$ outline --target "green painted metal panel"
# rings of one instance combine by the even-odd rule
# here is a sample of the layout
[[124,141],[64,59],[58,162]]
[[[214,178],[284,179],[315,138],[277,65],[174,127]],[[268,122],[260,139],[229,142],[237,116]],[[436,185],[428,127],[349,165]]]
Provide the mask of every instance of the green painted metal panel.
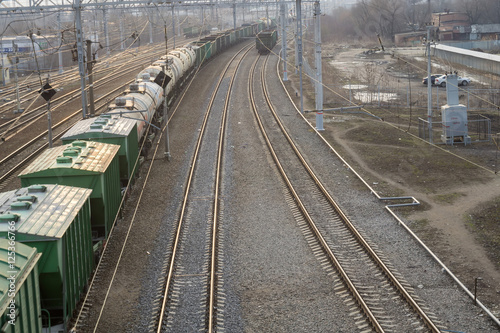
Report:
[[[120,173],[118,154],[120,146],[98,142],[75,141],[70,144],[54,148],[48,150],[38,158],[19,175],[22,187],[37,184],[58,184],[92,189],[91,200],[92,214],[91,218],[92,228],[95,240],[107,238],[118,211],[121,198]],[[63,152],[79,145],[85,145],[78,157],[65,157],[72,159],[67,163],[56,159],[61,159]]]
[[[4,239],[0,239],[0,332],[16,333],[33,332],[37,333],[42,331],[40,296],[38,280],[38,264],[41,254],[37,254],[37,250],[31,247],[17,242]],[[15,277],[15,282],[11,285],[9,278]]]
[[[69,320],[91,275],[94,266],[93,257],[92,235],[90,221],[91,216],[90,201],[91,190],[82,188],[57,185],[45,185],[46,191],[30,193],[38,198],[32,205],[29,210],[17,211],[19,218],[16,224],[16,241],[33,247],[42,254],[38,263],[41,301],[42,307],[50,311],[51,317]],[[17,198],[26,196],[30,188],[23,188],[15,191],[7,192],[8,196],[3,195],[2,198],[7,198],[7,202],[0,206],[0,210],[4,212]],[[8,236],[4,226],[0,225],[0,237]]]
[[[132,178],[132,173],[138,157],[139,153],[137,130],[137,124],[134,120],[116,116],[103,115],[97,118],[86,119],[78,122],[61,138],[63,144],[69,144],[76,140],[82,140],[99,142],[118,145],[120,146],[118,154],[120,169],[120,178],[124,187],[128,180]],[[96,126],[98,122],[104,123]],[[138,167],[135,171],[137,174]]]

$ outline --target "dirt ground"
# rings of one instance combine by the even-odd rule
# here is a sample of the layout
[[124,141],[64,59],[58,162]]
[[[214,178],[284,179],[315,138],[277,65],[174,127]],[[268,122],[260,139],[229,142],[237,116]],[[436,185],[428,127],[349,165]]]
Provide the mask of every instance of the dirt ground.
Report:
[[[478,281],[478,298],[498,316],[500,312],[500,179],[496,171],[500,165],[498,149],[495,142],[447,145],[442,144],[432,145],[418,137],[417,116],[425,117],[425,111],[413,111],[405,107],[395,110],[383,105],[379,107],[366,107],[366,111],[384,120],[365,114],[334,111],[325,112],[323,134],[350,164],[383,196],[413,196],[422,203],[416,208],[401,208],[398,213],[408,219],[412,228],[418,235],[462,281],[473,292],[475,278],[482,277]],[[423,76],[418,67],[423,68],[419,60],[421,52],[416,57],[407,51],[393,55],[398,50],[390,50],[383,53],[363,54],[367,49],[323,46],[323,81],[326,86],[334,86],[347,81],[365,85],[368,77],[361,69],[368,63],[375,63],[373,77],[384,77],[378,81],[398,84],[402,70],[409,68],[399,56],[414,64],[411,75],[412,85],[417,89],[426,90],[421,81]],[[324,109],[336,107],[346,95],[337,89],[326,88]],[[313,109],[314,103],[311,85],[305,81],[305,109]],[[492,134],[500,132],[497,123],[498,114],[485,114],[492,119]],[[477,77],[489,77],[488,73],[477,73],[456,66],[457,70],[468,71],[467,75]],[[315,124],[315,113],[308,113],[307,117]],[[290,80],[298,82],[292,73]],[[440,116],[436,115],[434,121],[439,120]],[[476,86],[481,87],[476,78]],[[440,141],[439,136],[434,142]]]

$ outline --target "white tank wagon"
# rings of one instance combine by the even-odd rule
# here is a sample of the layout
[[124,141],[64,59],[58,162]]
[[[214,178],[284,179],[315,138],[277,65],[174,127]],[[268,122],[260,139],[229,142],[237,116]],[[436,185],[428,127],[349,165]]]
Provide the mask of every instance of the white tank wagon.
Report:
[[156,112],[162,105],[164,96],[163,95],[163,89],[159,86],[152,82],[138,82],[131,84],[125,95],[116,98],[114,103],[110,104],[108,108],[108,113],[117,114],[122,117],[132,119],[137,121],[137,127],[138,137],[142,138],[146,130],[149,123],[155,124],[157,122],[155,118]]

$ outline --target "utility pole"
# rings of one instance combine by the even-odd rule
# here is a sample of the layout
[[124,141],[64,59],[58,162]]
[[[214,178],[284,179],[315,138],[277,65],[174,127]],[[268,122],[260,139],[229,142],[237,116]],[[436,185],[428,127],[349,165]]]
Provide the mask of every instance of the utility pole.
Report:
[[176,36],[175,25],[175,19],[174,10],[174,6],[172,3],[171,8],[172,21],[173,39],[173,49],[175,49],[176,45],[176,39],[175,34]]
[[430,36],[430,31],[431,27],[427,25],[427,39],[426,43],[427,61],[427,85],[428,103],[427,108],[428,120],[429,142],[431,143],[433,142],[432,127],[432,91],[431,68],[431,57],[430,53],[431,49],[430,44],[431,43]]
[[287,52],[286,31],[286,5],[283,0],[280,6],[281,28],[281,38],[282,48],[281,52],[283,60],[283,81],[288,81],[287,70]]
[[4,61],[4,50],[2,38],[3,36],[2,34],[0,37],[0,49],[1,65],[2,83],[3,86],[7,85],[6,84],[5,74]]
[[266,5],[266,29],[269,29],[270,28],[269,15],[268,7],[269,7],[267,3]]
[[16,113],[22,113],[25,109],[21,109],[20,102],[19,90],[18,77],[18,67],[19,59],[17,55],[18,50],[18,46],[14,41],[12,42],[13,46],[14,55],[15,67],[15,77],[16,93],[17,109],[13,112]]
[[61,13],[58,13],[57,17],[58,27],[59,46],[58,53],[59,69],[58,73],[61,74],[64,72],[63,66],[62,47],[62,37],[61,18]]
[[[120,46],[120,50],[124,50],[124,35],[123,20],[121,19],[119,20],[120,36],[120,42],[121,40]],[[123,10],[122,13],[123,15]]]
[[80,0],[75,0],[75,10],[76,32],[77,43],[78,61],[80,78],[81,88],[82,110],[82,116],[84,120],[87,116],[87,101],[85,89],[85,71],[84,64],[83,41],[83,35],[82,28],[81,13]]
[[303,113],[303,91],[302,68],[303,63],[302,58],[302,31],[301,4],[301,0],[296,0],[296,5],[297,27],[297,56],[299,72],[300,90],[300,111],[302,115]]
[[[163,118],[164,125],[166,138],[165,139],[165,150],[164,154],[169,162],[171,158],[169,143],[168,121],[168,115],[167,86],[168,82],[165,83],[167,84],[163,84],[164,92]],[[165,42],[165,48],[166,56],[168,53],[168,46],[167,29],[166,22],[164,26]],[[163,68],[163,70],[166,74],[166,71],[167,61],[166,64]]]
[[315,90],[316,114],[316,129],[320,131],[324,130],[323,125],[323,96],[322,73],[322,68],[321,45],[321,36],[320,17],[321,13],[319,0],[314,3],[314,10],[315,32],[315,52],[316,74]]
[[149,29],[149,35],[150,39],[149,44],[153,44],[153,26],[151,21],[151,17],[149,13],[148,13]]
[[[49,148],[51,148],[53,147],[52,136],[52,127],[51,116],[50,101],[50,97],[47,101],[47,108],[48,126],[48,136]],[[49,85],[49,78],[47,78],[46,81],[46,85]]]
[[233,6],[233,29],[236,29],[237,20],[236,17],[236,3],[233,3],[232,8]]
[[90,40],[86,40],[87,46],[87,66],[88,80],[89,86],[88,90],[89,98],[90,107],[89,105],[90,113],[89,117],[94,117],[95,113],[94,99],[93,88],[93,71],[92,71],[94,63],[95,63],[95,59],[93,59],[92,50],[92,41]]
[[49,82],[49,78],[46,79],[46,84],[39,91],[40,95],[46,100],[47,104],[48,129],[48,138],[49,148],[52,148],[53,145],[52,140],[52,128],[51,115],[50,102],[51,98],[55,95],[56,91],[50,86]]
[[106,46],[106,55],[109,56],[110,54],[109,34],[108,25],[108,11],[105,7],[103,10],[103,12],[104,30]]

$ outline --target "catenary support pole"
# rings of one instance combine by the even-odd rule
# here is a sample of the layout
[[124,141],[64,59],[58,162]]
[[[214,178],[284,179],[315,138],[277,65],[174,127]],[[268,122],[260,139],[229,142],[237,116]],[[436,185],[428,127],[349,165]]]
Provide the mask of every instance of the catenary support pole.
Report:
[[61,17],[61,13],[58,13],[57,15],[58,31],[58,38],[59,44],[58,53],[58,57],[59,69],[58,73],[61,74],[64,72],[63,65],[62,46],[62,36]]
[[106,51],[106,55],[109,56],[110,54],[109,32],[108,25],[108,10],[104,8],[103,11],[103,20],[104,28]]
[[74,4],[75,10],[76,35],[77,42],[78,62],[80,78],[81,88],[82,112],[82,117],[84,120],[87,116],[87,101],[85,87],[86,84],[85,79],[84,56],[83,43],[83,33],[82,28],[81,13],[80,0],[75,0]]
[[427,57],[427,86],[428,104],[427,108],[428,128],[429,142],[433,144],[432,125],[432,92],[431,69],[431,57],[430,53],[431,49],[430,31],[430,27],[428,25],[427,30],[427,41],[426,45]]
[[322,73],[322,68],[321,45],[321,34],[320,17],[321,13],[319,0],[314,3],[315,42],[315,60],[316,70],[315,93],[316,119],[316,129],[320,131],[324,130],[323,125],[323,96]]
[[94,117],[95,113],[94,98],[93,79],[93,71],[92,71],[95,60],[93,59],[92,50],[92,43],[91,39],[86,41],[87,45],[87,58],[86,60],[87,64],[88,86],[89,111],[89,115],[90,117]]
[[236,29],[237,25],[236,27],[237,22],[236,15],[236,3],[233,3],[232,8],[233,6],[233,29]]
[[16,107],[17,107],[16,111],[13,112],[16,113],[21,113],[24,111],[21,107],[20,102],[19,85],[18,80],[18,68],[19,58],[17,53],[18,51],[18,45],[13,41],[12,40],[14,54],[15,70],[14,74],[15,76],[16,96]]
[[172,3],[171,7],[172,21],[173,39],[173,49],[177,48],[176,47],[176,41],[175,20],[174,10],[174,6]]
[[286,17],[286,4],[282,3],[280,6],[281,28],[281,36],[282,50],[281,52],[283,60],[283,81],[288,81],[287,68],[287,49],[286,28],[287,24]]
[[302,53],[302,25],[301,0],[296,0],[296,5],[297,27],[297,53],[299,73],[300,105],[300,111],[303,115],[303,85],[302,70],[303,64]]

